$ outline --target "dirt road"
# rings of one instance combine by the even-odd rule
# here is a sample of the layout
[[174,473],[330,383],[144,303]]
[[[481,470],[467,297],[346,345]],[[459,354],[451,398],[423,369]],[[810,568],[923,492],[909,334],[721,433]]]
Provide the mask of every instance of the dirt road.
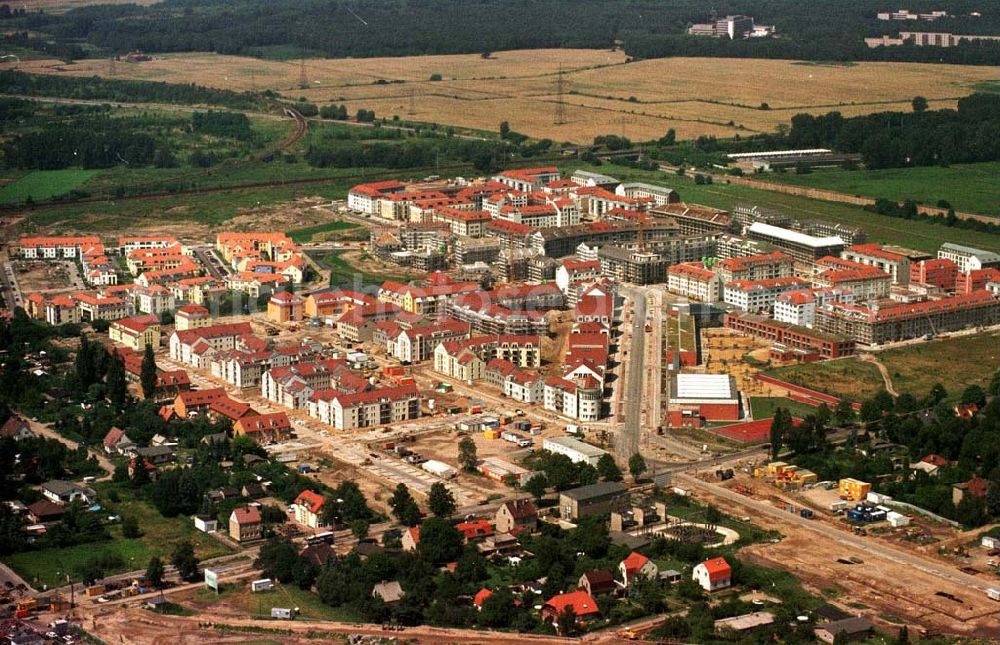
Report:
[[[51,428],[47,425],[32,420],[28,420],[29,427],[35,434],[59,441],[73,450],[77,450],[80,444],[63,436]],[[93,449],[89,449],[89,454],[96,458],[97,462],[106,473],[104,476],[99,477],[97,481],[103,481],[110,480],[113,474],[115,467],[113,463],[103,453]]]

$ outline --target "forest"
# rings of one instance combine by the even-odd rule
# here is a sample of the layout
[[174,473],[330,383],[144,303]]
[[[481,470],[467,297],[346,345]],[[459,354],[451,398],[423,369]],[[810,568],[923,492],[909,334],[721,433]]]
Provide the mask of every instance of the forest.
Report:
[[[874,0],[765,0],[722,0],[709,5],[700,0],[674,0],[668,4],[651,0],[549,0],[541,1],[441,0],[435,1],[373,0],[359,5],[337,0],[303,0],[297,3],[277,3],[270,0],[168,0],[148,7],[133,5],[101,5],[81,8],[62,14],[0,12],[0,19],[21,31],[42,32],[67,45],[84,41],[112,56],[136,49],[151,52],[207,51],[260,56],[319,55],[334,57],[398,56],[492,52],[500,50],[561,47],[608,48],[620,45],[632,57],[699,56],[794,58],[809,60],[896,60],[994,65],[1000,58],[1000,44],[977,44],[946,48],[903,47],[868,49],[862,39],[894,32],[900,25],[878,21],[875,14],[886,7]],[[710,20],[713,14],[749,14],[760,24],[776,25],[781,38],[750,41],[730,41],[686,36],[688,25]],[[933,30],[980,34],[1000,34],[1000,11],[970,0],[952,0],[947,8],[954,16],[933,22]],[[915,0],[907,6],[915,12],[941,8],[933,0]],[[982,11],[980,18],[969,17],[971,11]]]

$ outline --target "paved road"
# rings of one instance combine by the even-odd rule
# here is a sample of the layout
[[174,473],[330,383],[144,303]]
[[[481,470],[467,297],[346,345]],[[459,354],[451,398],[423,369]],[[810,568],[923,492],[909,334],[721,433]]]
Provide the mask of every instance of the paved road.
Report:
[[645,335],[643,327],[646,315],[646,299],[640,292],[636,298],[636,291],[626,290],[626,308],[630,302],[632,307],[631,324],[629,336],[630,344],[627,369],[624,373],[622,395],[625,406],[624,417],[619,435],[618,446],[619,456],[625,460],[638,452],[642,420],[643,400],[643,377],[642,364],[645,351]]

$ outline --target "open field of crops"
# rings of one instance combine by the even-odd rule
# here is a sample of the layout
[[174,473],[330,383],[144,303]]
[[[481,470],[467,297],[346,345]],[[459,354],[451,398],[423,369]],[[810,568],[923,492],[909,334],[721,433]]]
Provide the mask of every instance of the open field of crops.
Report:
[[[621,51],[560,49],[498,52],[485,59],[479,55],[460,55],[354,59],[268,60],[200,53],[157,56],[152,62],[116,64],[116,77],[198,84],[234,90],[273,89],[292,97],[304,96],[319,104],[346,103],[349,110],[374,109],[377,114],[494,131],[506,119],[514,130],[559,141],[585,142],[600,134],[623,133],[633,139],[653,139],[672,127],[682,139],[704,135],[727,136],[773,130],[799,112],[824,113],[833,110],[852,115],[892,109],[907,110],[914,95],[927,96],[932,107],[951,107],[959,97],[996,78],[993,68],[899,63],[809,64],[792,61],[752,59],[672,58],[627,63]],[[23,71],[89,76],[110,74],[108,61],[86,60],[68,64],[48,59],[21,62]],[[566,124],[554,125],[560,69],[563,77]],[[306,87],[299,83],[304,68]]]

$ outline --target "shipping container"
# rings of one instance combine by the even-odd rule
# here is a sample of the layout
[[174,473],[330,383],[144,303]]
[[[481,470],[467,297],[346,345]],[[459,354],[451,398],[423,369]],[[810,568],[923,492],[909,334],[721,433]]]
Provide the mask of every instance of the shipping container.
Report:
[[254,593],[265,591],[271,591],[274,589],[274,585],[273,581],[269,578],[255,580],[251,582],[251,591]]
[[991,599],[995,600],[1000,601],[1000,589],[994,588],[988,588],[986,591],[987,596]]
[[813,511],[809,509],[801,509],[800,514],[801,518],[811,519],[813,516]]
[[292,620],[292,609],[288,608],[281,608],[273,607],[271,610],[271,617],[277,619]]

